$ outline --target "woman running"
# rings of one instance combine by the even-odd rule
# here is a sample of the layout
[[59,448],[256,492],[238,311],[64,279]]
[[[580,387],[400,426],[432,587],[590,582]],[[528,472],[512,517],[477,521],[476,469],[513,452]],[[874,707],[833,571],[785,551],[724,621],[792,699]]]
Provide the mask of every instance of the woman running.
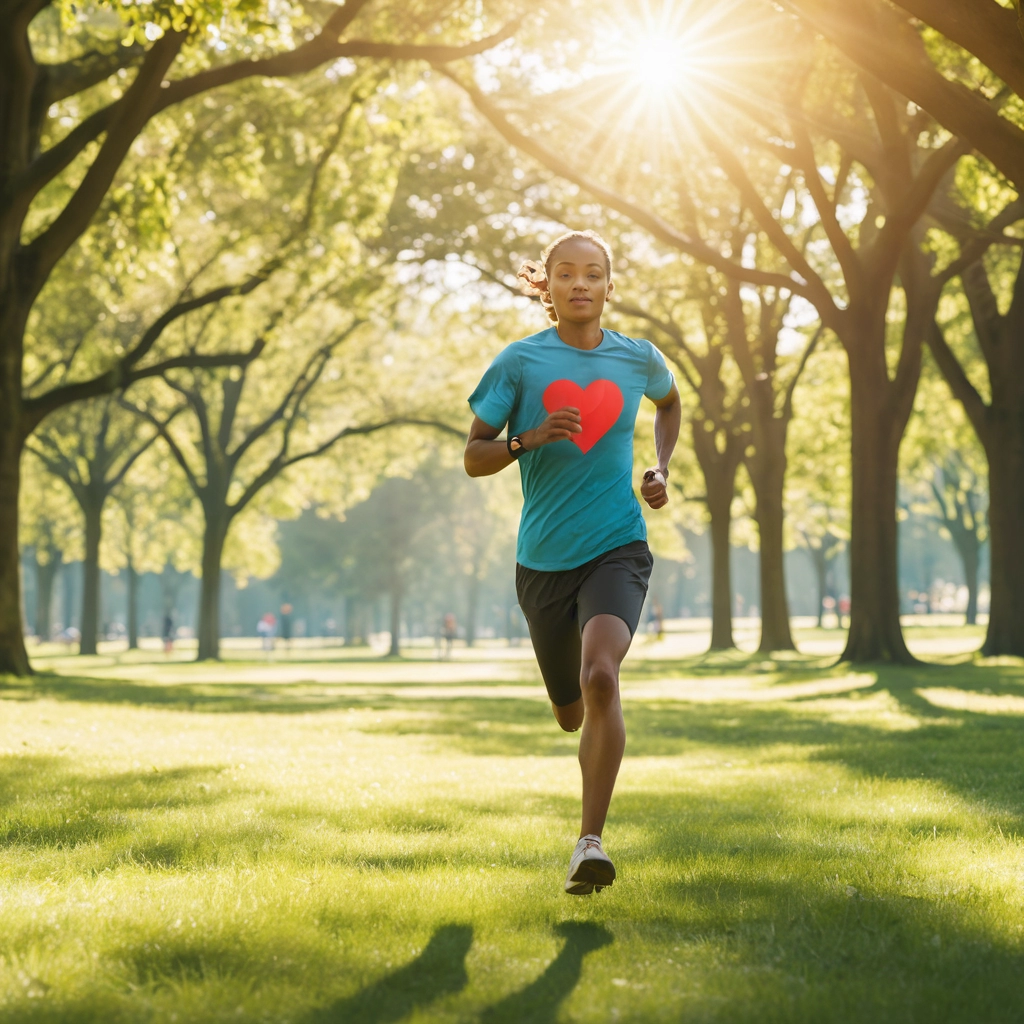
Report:
[[[653,510],[667,505],[668,464],[678,437],[681,409],[677,388],[660,352],[651,344],[601,327],[603,307],[613,291],[610,247],[593,231],[573,231],[559,237],[543,252],[541,264],[526,262],[518,274],[528,292],[539,296],[554,326],[511,344],[494,360],[468,401],[475,415],[465,453],[465,470],[473,477],[495,474],[518,460],[524,498],[517,548],[516,589],[558,725],[569,733],[583,727],[579,749],[583,788],[581,836],[571,856],[565,891],[584,896],[613,883],[616,869],[602,848],[601,837],[626,739],[619,692],[619,670],[639,621],[653,563],[641,510],[633,491],[633,436],[640,399],[646,395],[657,407],[654,429],[657,465],[645,473],[640,493]],[[507,439],[496,439],[507,423]]]

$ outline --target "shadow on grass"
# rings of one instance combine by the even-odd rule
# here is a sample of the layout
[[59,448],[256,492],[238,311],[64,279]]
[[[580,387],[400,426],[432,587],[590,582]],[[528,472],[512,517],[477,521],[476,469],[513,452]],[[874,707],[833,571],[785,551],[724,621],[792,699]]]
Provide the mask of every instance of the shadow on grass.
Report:
[[247,792],[234,780],[225,784],[217,767],[182,768],[102,774],[77,771],[63,757],[28,755],[0,755],[0,850],[67,851],[83,847],[94,849],[93,870],[129,863],[152,867],[181,868],[217,859],[218,847],[255,852],[263,848],[275,832],[265,821],[237,822],[229,829],[205,832],[167,826],[163,814],[168,811],[206,811],[225,799],[235,799]]
[[554,929],[567,940],[558,955],[535,981],[484,1010],[480,1016],[480,1024],[554,1024],[562,1004],[577,986],[582,972],[583,959],[587,954],[614,942],[613,936],[601,925],[587,922],[563,922]]
[[353,995],[314,1012],[304,1019],[305,1024],[389,1024],[407,1016],[416,1010],[424,1008],[442,996],[458,994],[468,983],[465,960],[473,939],[473,927],[461,924],[448,924],[437,929],[424,949],[414,960]]

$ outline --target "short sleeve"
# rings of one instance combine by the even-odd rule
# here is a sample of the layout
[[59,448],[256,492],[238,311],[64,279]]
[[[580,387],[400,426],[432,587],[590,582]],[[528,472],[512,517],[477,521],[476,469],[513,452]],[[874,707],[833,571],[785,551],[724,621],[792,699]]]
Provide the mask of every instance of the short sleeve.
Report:
[[673,385],[674,379],[672,374],[667,367],[664,357],[654,345],[648,342],[647,384],[644,393],[645,397],[655,401],[660,400],[668,395]]
[[519,363],[514,352],[507,348],[497,356],[468,400],[474,414],[493,428],[500,429],[507,423],[516,404],[520,374]]

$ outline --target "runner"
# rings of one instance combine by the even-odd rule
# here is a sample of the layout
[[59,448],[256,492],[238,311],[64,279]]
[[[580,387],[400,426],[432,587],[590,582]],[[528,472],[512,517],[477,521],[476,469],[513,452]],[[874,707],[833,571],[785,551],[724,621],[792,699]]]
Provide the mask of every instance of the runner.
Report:
[[[518,274],[528,292],[539,296],[554,326],[509,345],[493,362],[468,401],[475,415],[464,457],[469,476],[492,475],[519,460],[524,504],[517,545],[516,587],[556,720],[566,732],[582,728],[579,756],[583,782],[582,825],[565,883],[565,892],[584,896],[613,883],[616,869],[602,847],[601,836],[626,740],[619,693],[619,668],[638,625],[653,563],[641,511],[632,488],[634,425],[641,397],[646,396],[657,406],[654,432],[658,465],[645,473],[640,492],[652,509],[667,505],[668,464],[678,436],[681,411],[678,391],[661,355],[649,341],[633,339],[599,326],[603,308],[612,291],[610,247],[595,232],[586,231],[565,233],[544,251],[541,263],[526,262]],[[507,439],[496,439],[507,423]]]

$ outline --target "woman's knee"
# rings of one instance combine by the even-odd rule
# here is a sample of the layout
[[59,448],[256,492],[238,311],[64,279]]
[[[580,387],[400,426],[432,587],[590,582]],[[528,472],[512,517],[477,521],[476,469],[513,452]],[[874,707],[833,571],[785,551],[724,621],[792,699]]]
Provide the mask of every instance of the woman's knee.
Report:
[[581,687],[585,701],[589,704],[609,704],[618,697],[618,669],[614,664],[602,660],[584,666],[581,675]]

